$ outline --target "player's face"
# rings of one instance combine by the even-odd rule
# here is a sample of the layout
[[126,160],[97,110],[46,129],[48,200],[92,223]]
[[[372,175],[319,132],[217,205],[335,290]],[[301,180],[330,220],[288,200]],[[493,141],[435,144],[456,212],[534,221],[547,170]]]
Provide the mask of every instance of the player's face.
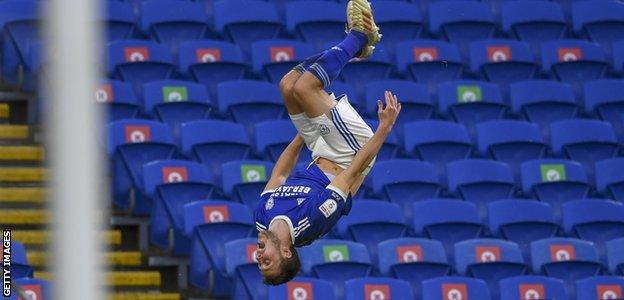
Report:
[[276,275],[279,271],[278,266],[280,262],[281,258],[279,250],[279,241],[276,236],[272,233],[268,231],[263,231],[258,233],[258,248],[256,253],[256,257],[258,264],[258,266],[263,276],[272,276]]

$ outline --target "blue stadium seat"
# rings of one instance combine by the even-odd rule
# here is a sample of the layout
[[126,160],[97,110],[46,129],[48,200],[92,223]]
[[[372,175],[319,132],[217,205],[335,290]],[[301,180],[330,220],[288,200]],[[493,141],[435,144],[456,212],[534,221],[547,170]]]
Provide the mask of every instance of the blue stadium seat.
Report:
[[366,245],[373,261],[376,261],[378,253],[377,246],[379,242],[392,238],[404,237],[407,233],[407,226],[401,217],[403,213],[401,208],[398,204],[390,203],[384,201],[359,199],[352,202],[352,206],[348,215],[342,217],[338,222],[335,228],[338,235],[342,238],[349,239]]
[[518,276],[502,279],[500,282],[500,293],[501,299],[517,299],[519,294],[521,299],[568,299],[563,281],[558,279],[541,276],[531,276],[525,275],[523,276]]
[[12,240],[11,243],[11,251],[12,249],[11,258],[11,264],[10,269],[12,278],[15,279],[28,277],[32,277],[34,272],[34,268],[29,265],[26,253],[26,250],[24,245],[18,241]]
[[222,82],[217,87],[218,94],[219,110],[220,114],[228,116],[232,120],[245,126],[250,135],[254,125],[259,122],[263,121],[283,118],[286,113],[280,92],[276,85],[261,81],[245,80]]
[[[30,299],[40,300],[44,300],[53,299],[52,296],[53,296],[52,283],[49,281],[33,278],[17,278],[13,283],[21,288],[25,295],[30,296]],[[16,300],[24,298],[19,297],[15,297]],[[18,293],[12,293],[15,295]]]
[[239,239],[228,242],[224,245],[225,252],[218,254],[218,259],[225,261],[226,270],[229,277],[233,279],[233,290],[231,298],[236,299],[266,299],[268,294],[267,285],[263,284],[261,275],[256,260],[257,238],[246,238],[244,239]]
[[[142,173],[144,164],[155,160],[170,159],[177,155],[177,150],[173,143],[173,138],[169,129],[166,125],[152,121],[133,119],[135,120],[121,120],[109,123],[107,127],[108,141],[107,151],[112,160],[111,170],[112,174],[112,188],[113,202],[116,206],[129,210],[138,215],[150,214],[151,209],[151,203],[141,192],[143,188]],[[135,196],[131,197],[132,190]]]
[[288,31],[302,40],[313,45],[317,51],[320,51],[323,45],[329,41],[336,41],[344,39],[344,23],[346,19],[345,4],[334,3],[327,1],[292,1],[286,5],[286,21]]
[[465,125],[473,137],[474,135],[474,127],[477,123],[490,120],[503,118],[508,108],[504,101],[500,90],[497,84],[479,81],[467,80],[459,80],[442,83],[438,87],[438,98],[439,110],[441,114]]
[[379,198],[387,200],[397,204],[402,208],[403,212],[402,214],[407,224],[412,224],[412,203],[419,200],[434,198],[438,197],[442,189],[436,171],[435,166],[429,163],[420,161],[404,159],[397,159],[378,162],[371,172],[373,190],[375,195]]
[[620,142],[624,142],[624,118],[621,117],[624,115],[624,80],[608,79],[586,82],[584,86],[585,106],[586,112],[595,114],[602,120],[609,122],[613,127]]
[[142,31],[148,35],[151,39],[168,46],[172,51],[176,51],[181,42],[200,39],[207,35],[208,25],[208,18],[201,4],[192,1],[164,0],[143,1],[141,5],[140,23]]
[[452,43],[436,40],[415,40],[402,42],[396,45],[397,66],[398,70],[408,78],[411,78],[420,83],[427,85],[430,92],[434,92],[438,84],[447,81],[458,79],[462,75],[463,67],[463,63],[456,45]]
[[619,238],[607,242],[606,245],[609,271],[614,275],[624,276],[624,238]]
[[449,192],[462,198],[467,201],[475,203],[477,206],[481,220],[485,221],[487,212],[487,204],[492,201],[509,198],[513,196],[516,188],[512,172],[508,164],[502,162],[479,159],[471,159],[454,161],[447,164],[448,188]]
[[135,95],[131,85],[121,81],[115,80],[101,80],[99,86],[95,92],[94,97],[97,102],[102,103],[107,106],[106,110],[107,114],[105,119],[109,122],[117,120],[137,118],[138,117],[141,105]]
[[587,197],[590,191],[590,187],[587,176],[582,165],[574,161],[558,159],[542,159],[524,162],[521,166],[522,187],[524,195],[538,199],[551,205],[557,222],[561,222],[561,204],[572,199],[581,199]]
[[378,26],[382,29],[383,36],[381,43],[393,57],[394,53],[394,46],[399,42],[416,39],[420,37],[424,30],[424,21],[418,5],[407,2],[397,1],[377,1],[372,4],[375,15],[375,20]]
[[502,39],[490,39],[488,40],[475,41],[470,43],[470,61],[471,71],[489,81],[499,84],[503,90],[507,89],[508,85],[514,82],[531,79],[537,74],[538,68],[536,64],[535,59],[528,43],[514,40]]
[[181,43],[178,50],[178,63],[180,71],[197,82],[206,85],[208,88],[212,99],[216,99],[216,90],[217,84],[226,81],[242,79],[245,75],[248,68],[245,62],[242,51],[238,45],[222,41],[201,40]]
[[452,267],[448,263],[443,245],[438,241],[420,238],[398,238],[384,241],[378,244],[379,252],[379,269],[382,275],[400,279],[407,281],[411,284],[414,294],[420,296],[422,292],[421,281],[432,278],[449,275],[452,271]]
[[235,161],[222,164],[222,172],[223,190],[226,196],[232,200],[245,204],[251,209],[256,207],[261,194],[269,178],[273,168],[273,164],[269,162],[253,160],[246,160],[242,161]]
[[339,81],[334,81],[329,86],[325,88],[325,91],[331,94],[336,98],[340,98],[340,96],[344,95],[348,96],[349,101],[352,106],[359,112],[365,112],[364,106],[361,102],[355,89],[349,84]]
[[448,121],[435,120],[417,121],[404,124],[404,142],[405,152],[420,159],[434,163],[438,170],[438,176],[443,173],[446,163],[455,160],[468,158],[471,152],[472,146],[467,130],[463,125]]
[[624,203],[624,173],[620,171],[624,168],[624,158],[612,158],[614,159],[609,159],[598,161],[595,166],[596,174],[596,185],[597,189],[601,194]]
[[149,82],[159,80],[169,79],[174,71],[172,55],[167,47],[152,41],[138,40],[119,40],[108,43],[108,62],[107,73],[114,79],[119,79],[127,82],[133,85],[136,94],[141,95],[142,90],[142,85]]
[[234,43],[240,46],[246,53],[250,53],[251,44],[255,41],[267,39],[272,39],[278,37],[283,27],[274,4],[266,1],[250,0],[237,0],[233,1],[221,1],[215,2],[213,6],[214,10],[215,26],[216,31]]
[[478,279],[456,276],[451,277],[439,277],[426,280],[422,282],[423,289],[422,300],[456,299],[491,299],[490,292],[487,285],[484,281]]
[[153,204],[151,213],[150,232],[150,242],[161,249],[172,251],[173,255],[188,255],[190,247],[190,238],[184,234],[183,207],[190,202],[202,199],[209,199],[214,195],[215,187],[214,178],[203,165],[194,162],[181,160],[161,160],[147,163],[143,167],[144,194],[151,199]]
[[252,43],[251,48],[251,53],[253,65],[253,71],[257,74],[273,83],[278,83],[280,79],[301,61],[314,54],[312,46],[298,41],[279,39],[273,40],[263,40]]
[[575,200],[562,204],[563,226],[565,231],[568,235],[577,237],[581,239],[593,242],[598,250],[603,262],[607,263],[606,242],[616,238],[624,237],[624,206],[622,203],[601,199],[587,199],[583,200]]
[[622,277],[610,276],[597,276],[576,281],[576,288],[577,296],[576,300],[593,299],[624,299],[624,280]]
[[491,295],[494,299],[498,299],[499,295],[499,281],[504,278],[515,276],[523,275],[528,272],[520,248],[516,243],[512,242],[495,239],[472,239],[455,244],[455,263],[456,269],[459,274],[484,280],[488,284]]
[[[40,42],[38,26],[40,1],[22,0],[10,0],[0,2],[0,32],[2,35],[2,41],[1,50],[2,56],[1,67],[3,80],[13,84],[26,84],[30,86],[36,85],[37,79],[37,75],[31,71],[31,62],[29,58],[32,54],[33,49],[32,45]],[[20,72],[24,71],[24,77],[20,83]]]
[[[375,52],[368,58],[347,63],[340,73],[340,79],[354,87],[359,96],[363,96],[365,92],[365,85],[370,82],[389,79],[394,71],[394,66],[392,62],[388,51],[381,45],[375,47]],[[330,48],[335,44],[331,44],[326,47]]]
[[302,265],[302,269],[304,274],[333,282],[336,298],[342,299],[344,292],[344,282],[349,279],[368,276],[372,273],[371,259],[365,245],[359,243],[343,240],[321,239],[306,247],[300,248],[299,252]]
[[536,52],[539,48],[539,44],[546,41],[555,40],[565,37],[568,29],[562,8],[557,2],[531,0],[527,1],[504,1],[501,8],[502,28],[504,32],[522,41],[529,43]]
[[624,70],[624,41],[614,42],[612,46],[613,50],[612,49],[613,61],[613,68],[615,72],[621,75],[623,75],[622,74]]
[[135,17],[132,5],[126,2],[120,1],[105,1],[104,5],[106,6],[105,10],[107,14],[103,14],[102,19],[106,24],[106,36],[109,41],[132,38],[135,33],[136,28],[135,23]]
[[345,300],[368,299],[413,299],[414,297],[413,292],[408,282],[399,279],[375,277],[368,277],[364,278],[358,278],[349,280],[345,282]]
[[268,292],[268,299],[323,299],[332,300],[336,299],[334,293],[333,287],[331,282],[311,277],[296,277],[284,284],[269,287]]
[[[378,154],[375,161],[380,162],[385,160],[394,159],[399,157],[399,151],[402,147],[399,141],[399,136],[396,130],[393,130],[388,136]],[[374,132],[378,129],[379,122],[377,119],[365,119],[365,121]]]
[[468,44],[473,41],[490,38],[495,32],[495,21],[491,9],[488,4],[475,1],[440,1],[429,4],[429,18],[430,30],[433,34],[444,38],[453,43],[458,45],[463,55],[467,57],[468,51]]
[[569,119],[576,117],[579,111],[579,107],[576,102],[574,93],[570,85],[565,83],[549,80],[528,80],[514,83],[510,85],[510,95],[512,110],[514,114],[519,115],[528,121],[535,123],[540,127],[543,137],[549,139],[549,127],[551,123],[562,120]]
[[483,228],[478,214],[477,207],[472,203],[455,199],[432,199],[415,202],[413,205],[414,229],[417,235],[437,240],[442,242],[445,248],[449,260],[453,260],[453,245],[458,242],[469,239],[477,238],[481,235]]
[[227,276],[225,260],[219,259],[225,252],[224,243],[234,240],[247,237],[251,235],[254,228],[251,214],[247,207],[241,204],[226,201],[208,200],[201,200],[184,205],[184,223],[186,235],[191,238],[191,245],[189,267],[189,282],[194,286],[205,291],[211,291],[211,297],[229,297],[231,292],[231,278]]
[[603,121],[579,119],[574,119],[555,122],[551,126],[551,143],[552,149],[555,155],[577,161],[583,164],[590,180],[594,178],[594,166],[596,161],[609,158],[616,156],[620,148],[613,128],[609,123]]
[[[276,162],[283,151],[297,134],[297,130],[293,125],[292,121],[288,120],[273,120],[257,123],[254,130],[256,147],[256,152],[259,156],[274,162]],[[311,151],[306,147],[303,148],[299,155],[299,162],[311,162]]]
[[619,1],[612,0],[610,1],[601,1],[594,0],[590,1],[581,1],[572,3],[572,18],[574,29],[580,35],[587,38],[592,41],[601,44],[604,50],[608,52],[611,50],[611,44],[616,41],[624,40],[624,4]]
[[182,150],[184,154],[206,165],[211,172],[220,178],[222,164],[231,161],[246,159],[251,151],[251,145],[248,137],[242,125],[230,122],[223,121],[202,120],[183,123],[181,130],[181,138]]

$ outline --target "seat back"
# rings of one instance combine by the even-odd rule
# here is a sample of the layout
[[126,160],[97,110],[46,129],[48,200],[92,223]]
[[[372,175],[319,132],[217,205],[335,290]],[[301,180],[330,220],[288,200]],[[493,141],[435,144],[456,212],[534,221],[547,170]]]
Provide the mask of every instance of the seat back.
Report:
[[226,268],[228,277],[233,279],[233,284],[231,291],[231,298],[255,299],[253,298],[263,299],[267,297],[268,290],[266,285],[262,283],[262,278],[256,262],[257,238],[243,238],[224,243],[224,252],[219,253],[219,257],[225,261]]
[[512,174],[507,164],[501,162],[479,159],[467,159],[465,160],[460,160],[448,163],[447,168],[449,191],[454,193],[459,192],[462,186],[483,183],[499,183],[509,185],[513,187],[514,183]]
[[576,286],[577,298],[578,300],[585,299],[620,299],[624,298],[624,280],[622,277],[612,276],[598,276],[583,279],[576,281]]
[[180,43],[186,41],[199,39],[205,36],[208,28],[208,18],[202,5],[198,3],[188,2],[180,3],[174,0],[156,0],[141,3],[140,24],[143,32],[149,33],[150,37],[160,43],[168,45],[171,49],[175,51]]
[[278,88],[274,85],[263,81],[245,80],[225,82],[218,84],[217,88],[219,107],[219,112],[223,115],[227,115],[236,122],[244,125],[250,134],[253,129],[253,125],[259,122],[269,120],[282,118],[285,111]]
[[251,208],[256,208],[259,197],[268,181],[273,168],[273,164],[269,162],[254,160],[245,160],[243,161],[234,161],[222,164],[222,172],[223,192],[229,197],[246,205]]
[[[511,241],[518,243],[523,251],[527,250],[529,243],[535,240],[551,237],[557,232],[558,226],[555,219],[552,207],[546,203],[524,199],[510,199],[492,202],[488,204],[489,228],[494,235],[499,236]],[[528,251],[526,253],[525,257],[528,257]]]
[[331,282],[328,281],[310,277],[296,277],[285,284],[269,287],[268,294],[268,299],[326,299],[331,300],[335,299],[334,291]]
[[607,68],[606,61],[606,55],[600,45],[586,41],[568,39],[564,40],[548,41],[541,44],[542,66],[544,71],[552,74],[561,81],[571,84],[574,89],[576,94],[580,95],[582,84],[588,81],[598,79],[604,77]]
[[178,51],[178,62],[181,72],[187,74],[193,66],[216,63],[219,64],[237,64],[244,65],[244,60],[243,53],[238,45],[228,42],[213,40],[197,40],[195,41],[188,41],[180,44]]
[[0,32],[3,36],[2,51],[2,74],[4,80],[15,84],[19,84],[18,69],[21,65],[27,73],[30,69],[32,61],[30,59],[31,55],[36,53],[40,41],[39,32],[39,21],[40,17],[39,12],[40,5],[38,1],[5,1],[0,4]]
[[184,205],[184,219],[185,229],[187,236],[191,236],[197,227],[205,224],[222,223],[239,223],[251,226],[252,224],[252,218],[249,209],[244,205],[227,201],[209,200],[201,200]]
[[107,150],[109,155],[113,155],[118,148],[119,147],[124,145],[142,143],[154,143],[171,145],[173,141],[171,134],[167,126],[161,123],[152,121],[135,119],[133,120],[121,120],[109,123],[107,126],[108,137]]
[[32,277],[34,270],[29,264],[24,244],[13,240],[11,243],[11,276],[16,279],[21,278]]
[[293,137],[297,134],[297,130],[293,125],[292,121],[288,120],[269,120],[271,121],[266,121],[256,124],[254,129],[256,148],[256,152],[263,157],[266,157],[272,161],[276,161],[281,153],[292,140]]
[[372,5],[375,12],[375,21],[385,31],[382,43],[387,46],[388,50],[394,54],[394,45],[399,42],[407,40],[412,40],[420,37],[424,28],[424,21],[418,5],[406,2],[389,2],[381,1]]
[[493,35],[495,27],[494,24],[495,20],[490,7],[485,3],[473,1],[440,1],[429,4],[429,17],[430,31],[436,35],[442,36],[451,42],[459,44],[460,49],[463,55],[467,56],[468,50],[468,43],[477,40],[487,39]]
[[624,275],[624,238],[619,238],[607,242],[606,246],[607,250],[608,266],[610,272],[615,275]]
[[574,280],[579,278],[597,275],[600,271],[601,267],[599,261],[599,256],[597,250],[592,242],[571,238],[549,238],[531,242],[531,248],[532,266],[534,273],[538,273],[564,280]]
[[264,76],[272,82],[276,83],[299,62],[314,54],[313,46],[297,41],[281,39],[274,40],[263,40],[255,42],[251,45],[251,50],[253,66],[253,70],[256,74]]
[[459,50],[455,44],[437,40],[426,40],[418,40],[401,42],[396,45],[397,53],[397,67],[400,72],[417,81],[427,85],[430,92],[434,91],[437,84],[443,82],[459,78],[463,69],[462,60],[459,53]]
[[340,32],[344,26],[345,14],[345,9],[344,4],[334,3],[326,1],[292,1],[286,5],[286,22],[288,31],[298,36],[308,43],[312,44],[317,50],[321,50],[322,45],[328,41],[334,41],[341,40],[345,35]]
[[624,35],[622,32],[624,29],[624,7],[618,1],[581,1],[583,2],[573,3],[572,8],[572,18],[574,31],[588,38],[593,41],[601,44],[606,51],[610,51],[610,46],[612,42],[624,39]]
[[269,2],[253,0],[239,0],[235,1],[226,1],[213,4],[216,31],[227,37],[233,42],[239,45],[245,52],[249,53],[251,43],[259,40],[276,38],[282,29],[282,24],[274,4]]
[[135,22],[135,16],[133,10],[132,5],[128,3],[120,1],[108,1],[102,4],[106,5],[104,9],[106,13],[102,15],[102,21],[107,22],[107,39],[111,41],[113,40],[126,39],[132,37],[136,29]]
[[412,290],[408,282],[398,279],[374,277],[369,277],[363,278],[352,279],[345,282],[345,300],[368,299],[389,299],[400,298],[413,299],[414,297]]
[[[482,74],[490,81],[501,83],[508,83],[512,81],[517,81],[533,77],[536,70],[534,57],[532,52],[528,43],[514,40],[500,39],[491,39],[489,40],[474,41],[470,43],[470,67],[472,72],[476,74]],[[507,68],[509,74],[513,70],[513,77],[503,73],[503,68]],[[501,77],[505,77],[503,82]]]
[[157,187],[164,184],[172,184],[188,182],[197,183],[214,184],[214,180],[208,170],[202,165],[196,162],[181,160],[160,160],[147,163],[143,167],[143,172],[144,186],[146,195],[153,197]]
[[[151,115],[157,113],[154,108],[163,103],[186,102],[200,103],[206,105],[210,103],[209,97],[206,89],[202,85],[186,81],[176,80],[162,80],[148,83],[144,85],[144,102],[145,112]],[[157,112],[162,112],[162,108],[168,106],[165,105]],[[186,111],[183,113],[187,114],[191,111]]]
[[140,111],[139,107],[142,106],[135,95],[131,85],[122,81],[112,80],[102,80],[98,88],[95,90],[94,95],[95,101],[102,103],[106,103],[108,107],[107,114],[108,112],[107,121],[112,121],[124,119],[130,119],[138,117],[139,111]]
[[394,127],[402,132],[402,125],[409,121],[428,119],[433,115],[433,102],[425,85],[415,83],[401,80],[383,80],[368,83],[365,87],[366,101],[366,111],[369,117],[375,117],[377,112],[377,100],[383,99],[385,90],[392,90],[402,102],[402,114],[397,120],[398,126]]
[[617,104],[622,104],[624,97],[624,91],[621,90],[624,88],[624,80],[612,79],[602,79],[585,83],[584,86],[585,110],[588,112],[595,112],[600,109],[600,105]]
[[614,158],[599,161],[595,163],[596,179],[596,187],[599,192],[621,202],[624,202],[624,175],[621,171],[624,166],[624,158]]
[[483,280],[457,276],[451,277],[439,277],[426,280],[422,282],[423,289],[422,300],[455,299],[491,299],[490,292],[487,285]]
[[420,238],[406,238],[389,239],[378,244],[379,254],[379,260],[378,265],[380,272],[386,276],[396,276],[397,278],[406,279],[400,276],[408,273],[399,269],[401,265],[433,264],[448,264],[447,258],[444,254],[444,249],[442,243],[438,241]]
[[502,29],[506,32],[513,35],[519,39],[531,43],[536,49],[540,42],[559,39],[566,33],[567,27],[563,11],[560,4],[555,2],[537,1],[510,1],[502,3],[501,7]]
[[518,276],[502,279],[500,282],[500,293],[501,299],[517,299],[519,294],[521,299],[568,299],[563,281],[558,279],[541,276]]
[[[24,294],[28,296],[32,299],[43,300],[47,300],[52,299],[52,284],[48,281],[40,279],[32,278],[20,278],[15,280],[15,284],[19,287]],[[16,299],[22,299],[21,297]]]
[[510,120],[494,120],[476,124],[477,141],[481,155],[487,156],[513,164],[515,167],[522,162],[532,158],[538,158],[545,155],[546,149],[541,133],[537,125],[529,122]]
[[615,71],[619,74],[621,74],[624,68],[624,51],[622,51],[624,48],[624,41],[618,41],[620,42],[615,42],[612,44],[613,66],[614,71]]

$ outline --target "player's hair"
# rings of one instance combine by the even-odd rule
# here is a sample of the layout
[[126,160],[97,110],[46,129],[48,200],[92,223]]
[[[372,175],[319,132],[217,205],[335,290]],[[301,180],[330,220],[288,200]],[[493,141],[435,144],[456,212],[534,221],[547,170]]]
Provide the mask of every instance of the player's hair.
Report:
[[296,276],[299,271],[301,267],[301,263],[297,252],[294,246],[291,244],[290,250],[292,254],[290,258],[282,258],[278,267],[280,270],[277,276],[266,276],[262,279],[264,283],[270,285],[279,285],[287,282],[291,280]]

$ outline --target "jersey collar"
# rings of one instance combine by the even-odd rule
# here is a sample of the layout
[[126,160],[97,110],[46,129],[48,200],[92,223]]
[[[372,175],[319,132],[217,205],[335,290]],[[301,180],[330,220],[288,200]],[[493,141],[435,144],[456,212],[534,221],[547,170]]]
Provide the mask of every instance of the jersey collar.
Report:
[[295,239],[294,228],[292,223],[290,219],[285,215],[278,215],[273,218],[269,224],[268,228],[270,229],[273,222],[280,219],[285,221],[288,225],[291,237],[291,241],[293,245],[295,243]]

